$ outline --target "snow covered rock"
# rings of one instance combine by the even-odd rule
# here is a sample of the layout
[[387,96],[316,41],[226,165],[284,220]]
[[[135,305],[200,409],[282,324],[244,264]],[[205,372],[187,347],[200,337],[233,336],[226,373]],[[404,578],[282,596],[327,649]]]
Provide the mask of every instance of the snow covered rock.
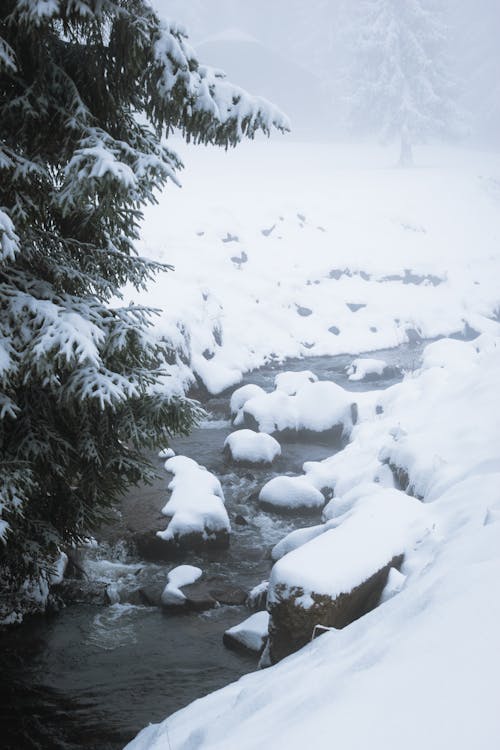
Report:
[[266,610],[255,613],[239,624],[225,631],[223,638],[223,642],[226,647],[238,650],[242,650],[261,653],[267,640],[268,634],[269,614]]
[[229,545],[230,524],[228,515],[224,505],[224,497],[220,483],[217,477],[191,459],[183,456],[176,456],[166,461],[165,468],[174,475],[168,487],[172,494],[161,512],[171,519],[165,530],[156,532],[163,555],[167,559],[176,552],[205,547],[223,548]]
[[295,395],[300,388],[307,383],[316,382],[319,378],[311,371],[307,370],[305,371],[287,371],[279,373],[274,379],[275,389],[283,392],[291,396]]
[[323,494],[312,485],[302,476],[297,477],[279,476],[272,479],[263,486],[259,494],[259,502],[265,506],[269,506],[273,509],[288,510],[311,510],[320,508],[324,505],[325,501]]
[[387,367],[387,363],[383,360],[379,359],[363,358],[358,358],[353,360],[351,364],[347,368],[348,379],[351,381],[358,381],[369,377],[378,376],[382,376]]
[[[168,582],[161,595],[161,605],[166,608],[177,608],[182,607],[190,610],[201,611],[213,608],[218,604],[235,605],[243,605],[247,598],[247,593],[242,589],[216,577],[200,580],[202,573],[201,569],[190,565],[181,565],[171,570],[168,576]],[[146,592],[141,592],[144,599]]]
[[268,595],[268,608],[271,615],[269,630],[269,650],[271,662],[275,663],[310,641],[315,624],[341,629],[376,606],[384,589],[391,568],[399,568],[406,550],[424,535],[426,529],[424,511],[420,502],[394,489],[381,488],[361,498],[338,526],[331,528],[285,555],[273,566]]
[[265,433],[260,433],[247,429],[243,429],[231,433],[226,439],[224,445],[225,452],[230,456],[232,460],[238,463],[259,464],[271,464],[281,453],[281,448],[278,442],[271,436]]
[[339,435],[350,430],[352,426],[352,395],[335,383],[328,381],[306,382],[291,396],[280,390],[249,399],[242,408],[245,424],[256,427],[259,431],[269,433],[283,433],[292,437],[300,433],[333,431]]
[[193,583],[199,579],[202,574],[202,570],[197,567],[189,565],[180,565],[169,572],[167,579],[167,584],[161,596],[161,602],[164,607],[172,607],[185,606],[187,602],[185,594],[181,591],[181,587]]

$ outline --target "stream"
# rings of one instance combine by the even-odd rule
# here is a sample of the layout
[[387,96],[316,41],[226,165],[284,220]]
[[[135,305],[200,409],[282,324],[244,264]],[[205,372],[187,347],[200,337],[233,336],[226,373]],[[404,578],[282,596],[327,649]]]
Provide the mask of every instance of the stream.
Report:
[[[146,724],[160,721],[183,706],[257,668],[257,657],[228,650],[222,644],[223,631],[250,616],[246,606],[220,606],[206,612],[174,613],[126,601],[127,592],[148,585],[165,585],[168,571],[180,562],[162,563],[145,562],[132,555],[123,540],[126,535],[122,514],[103,531],[98,542],[85,550],[82,564],[88,577],[111,590],[123,601],[108,606],[83,600],[51,614],[33,617],[0,636],[1,677],[0,708],[2,747],[6,750],[80,750],[84,748],[119,750]],[[268,478],[285,473],[299,473],[305,460],[322,460],[342,447],[320,437],[308,442],[282,442],[282,456],[269,468],[234,467],[225,460],[222,449],[225,437],[232,431],[229,416],[229,393],[203,400],[209,417],[188,437],[171,440],[173,450],[196,460],[220,477],[232,526],[231,545],[226,552],[187,555],[184,562],[202,567],[205,576],[213,575],[247,590],[268,578],[271,566],[270,548],[294,528],[319,523],[320,513],[279,515],[261,510],[255,495]],[[271,390],[278,371],[311,369],[321,379],[332,380],[351,390],[383,389],[401,379],[401,370],[411,370],[418,366],[421,346],[405,346],[368,355],[383,359],[395,368],[385,377],[357,382],[349,382],[344,371],[352,356],[322,357],[271,364],[247,375],[241,385],[251,382]],[[153,486],[133,490],[123,501],[130,513],[145,513],[165,495],[169,477],[162,469],[163,460],[155,459],[161,476]],[[246,518],[246,526],[235,523],[237,514]]]

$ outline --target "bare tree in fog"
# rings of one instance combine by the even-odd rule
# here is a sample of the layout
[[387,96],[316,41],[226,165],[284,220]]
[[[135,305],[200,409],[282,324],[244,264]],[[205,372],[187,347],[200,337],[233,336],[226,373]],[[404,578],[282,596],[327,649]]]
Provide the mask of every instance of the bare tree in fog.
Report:
[[377,130],[384,140],[400,139],[400,165],[407,166],[412,164],[412,145],[430,136],[448,132],[454,118],[453,85],[447,71],[445,50],[446,46],[446,29],[434,0],[363,0],[353,20],[354,46],[352,70],[353,80],[352,115],[355,125],[362,130]]

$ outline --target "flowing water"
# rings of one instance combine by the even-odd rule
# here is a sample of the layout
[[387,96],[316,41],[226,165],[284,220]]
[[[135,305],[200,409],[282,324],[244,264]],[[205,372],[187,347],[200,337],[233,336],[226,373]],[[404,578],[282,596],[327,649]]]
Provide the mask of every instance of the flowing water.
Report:
[[[40,749],[45,750],[119,750],[146,724],[162,720],[177,709],[257,668],[257,658],[227,650],[222,644],[223,631],[250,615],[245,606],[222,606],[204,613],[169,614],[158,608],[119,602],[108,606],[83,600],[51,615],[35,617],[3,634],[0,643],[2,666],[0,695],[1,745],[6,750]],[[275,515],[259,508],[255,495],[266,480],[280,473],[300,473],[304,460],[320,460],[334,453],[340,446],[320,440],[282,443],[283,456],[271,468],[237,468],[226,463],[222,453],[223,440],[232,430],[228,417],[228,395],[207,399],[204,405],[210,417],[188,437],[171,441],[175,452],[188,455],[220,476],[233,529],[229,551],[210,555],[191,554],[183,561],[201,567],[206,575],[214,575],[248,590],[268,577],[271,566],[269,551],[274,544],[292,529],[319,522],[320,514]],[[133,556],[119,540],[123,532],[120,518],[103,533],[99,543],[86,550],[83,563],[88,578],[105,586],[113,599],[140,586],[165,584],[168,571],[178,563],[147,563]],[[352,357],[339,356],[272,364],[246,376],[245,380],[270,389],[277,371],[311,369],[322,379],[331,379],[352,390],[387,387],[401,378],[399,369],[371,382],[350,383],[344,371]],[[401,369],[413,369],[418,363],[420,348],[402,347],[374,354]],[[163,475],[153,487],[134,490],[133,502],[166,496],[167,474]],[[237,514],[245,517],[247,525],[233,523]]]

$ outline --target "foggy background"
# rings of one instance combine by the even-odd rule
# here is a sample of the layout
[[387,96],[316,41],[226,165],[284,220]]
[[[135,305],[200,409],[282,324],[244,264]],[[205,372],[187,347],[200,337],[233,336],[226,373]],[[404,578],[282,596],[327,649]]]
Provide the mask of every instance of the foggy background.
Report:
[[[224,70],[233,82],[276,103],[291,117],[292,137],[299,139],[335,140],[358,136],[379,139],[380,133],[351,116],[351,98],[358,85],[355,69],[358,33],[356,17],[365,0],[208,0],[153,0],[153,4],[162,16],[177,20],[184,24],[201,61]],[[447,135],[454,142],[498,149],[500,145],[500,0],[426,0],[426,4],[439,12],[445,29],[442,52],[453,88],[456,115]],[[393,0],[407,3],[413,0]]]

